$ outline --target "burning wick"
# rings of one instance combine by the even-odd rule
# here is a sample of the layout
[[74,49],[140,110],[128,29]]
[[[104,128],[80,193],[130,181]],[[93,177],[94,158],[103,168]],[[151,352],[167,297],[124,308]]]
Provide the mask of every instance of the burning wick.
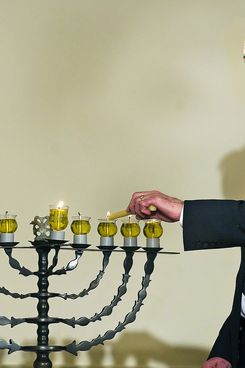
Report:
[[58,210],[59,209],[63,208],[64,204],[64,201],[60,201],[57,206]]

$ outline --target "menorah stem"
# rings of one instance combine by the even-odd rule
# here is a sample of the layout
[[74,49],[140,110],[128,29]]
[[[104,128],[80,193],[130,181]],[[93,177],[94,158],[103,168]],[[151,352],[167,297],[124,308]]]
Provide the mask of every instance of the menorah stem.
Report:
[[[42,322],[38,322],[37,335],[37,344],[39,348],[37,352],[37,357],[33,365],[34,368],[52,368],[52,363],[49,357],[49,352],[45,349],[49,344],[49,325],[47,321],[49,308],[48,297],[48,288],[49,284],[48,277],[48,255],[50,251],[50,246],[46,244],[47,245],[42,245],[36,248],[38,255],[38,262],[39,266],[38,275],[38,298],[39,300],[37,305],[38,317],[39,321],[43,320]],[[40,350],[43,346],[43,350]]]

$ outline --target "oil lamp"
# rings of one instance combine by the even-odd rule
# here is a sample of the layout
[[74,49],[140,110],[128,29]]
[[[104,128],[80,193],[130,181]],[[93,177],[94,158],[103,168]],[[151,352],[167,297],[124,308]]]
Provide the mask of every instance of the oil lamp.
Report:
[[69,207],[68,206],[64,206],[64,202],[62,200],[57,206],[51,205],[50,208],[49,222],[51,231],[50,232],[50,239],[55,240],[64,240],[65,238],[65,230],[68,224],[68,211]]
[[7,210],[4,215],[0,215],[0,242],[3,243],[10,243],[14,242],[14,233],[17,229],[18,226],[16,220],[16,215],[9,214]]
[[73,233],[73,243],[76,244],[87,244],[87,234],[90,232],[91,228],[90,222],[90,217],[83,216],[79,212],[78,215],[72,217],[73,220],[71,225],[71,229]]
[[163,233],[163,229],[160,221],[156,219],[149,219],[151,220],[146,220],[143,230],[143,232],[146,238],[146,247],[149,248],[160,248],[160,237],[161,237]]
[[121,234],[123,235],[124,239],[124,246],[128,246],[137,247],[137,237],[140,233],[140,227],[138,221],[130,215],[129,214],[127,222],[124,220],[121,226]]
[[97,229],[100,236],[100,246],[114,246],[114,235],[116,235],[117,231],[116,221],[114,220],[109,220],[110,213],[108,211],[107,214],[106,219],[99,219],[99,224]]

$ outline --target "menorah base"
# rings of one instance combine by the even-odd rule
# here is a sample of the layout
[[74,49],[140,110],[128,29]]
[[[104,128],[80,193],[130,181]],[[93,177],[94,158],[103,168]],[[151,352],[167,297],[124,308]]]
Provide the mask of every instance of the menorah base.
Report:
[[49,354],[45,353],[37,353],[37,357],[33,364],[33,368],[52,368],[52,363],[50,359],[49,358]]
[[[99,250],[95,249],[85,249],[90,245],[86,244],[71,244],[69,248],[63,244],[67,241],[59,240],[53,241],[39,240],[35,240],[32,247],[18,247],[21,249],[35,249],[38,255],[38,271],[34,272],[22,266],[19,262],[12,254],[14,243],[7,246],[0,245],[0,249],[4,249],[9,259],[9,264],[13,269],[18,270],[21,275],[26,276],[34,275],[38,277],[38,292],[32,292],[25,294],[21,294],[10,291],[3,287],[0,287],[0,293],[16,299],[34,298],[38,299],[37,307],[38,317],[27,317],[21,318],[0,316],[0,326],[10,325],[13,327],[23,323],[29,323],[37,325],[37,341],[36,345],[24,345],[20,346],[11,339],[8,342],[0,338],[0,350],[7,349],[10,354],[19,351],[35,353],[37,357],[33,363],[33,368],[52,368],[52,362],[50,358],[50,353],[65,351],[75,356],[78,352],[87,351],[96,346],[104,344],[105,341],[114,339],[115,335],[123,331],[127,325],[135,321],[137,313],[139,312],[147,295],[147,289],[150,283],[150,277],[154,269],[154,261],[158,253],[161,249],[158,242],[152,242],[152,247],[143,248],[147,258],[144,268],[144,274],[142,278],[141,286],[136,299],[131,309],[126,315],[123,321],[118,323],[116,327],[105,332],[92,339],[91,341],[83,340],[77,343],[74,341],[65,346],[49,344],[49,324],[62,323],[71,327],[80,326],[82,327],[100,320],[104,317],[111,315],[114,309],[122,299],[126,292],[135,253],[139,248],[131,243],[126,246],[124,245],[121,250],[115,250],[116,246],[110,245],[102,245],[98,246]],[[61,318],[49,316],[49,299],[55,297],[60,297],[65,300],[81,298],[87,295],[99,285],[104,275],[106,269],[109,263],[109,259],[113,251],[118,252],[124,252],[126,255],[123,262],[123,271],[122,280],[117,292],[109,304],[104,306],[100,312],[88,317],[83,315],[78,318]],[[74,251],[73,247],[75,248],[76,262],[84,251],[95,251],[103,253],[102,266],[99,272],[89,285],[78,293],[49,293],[49,277],[53,275],[61,275],[75,268],[66,266],[59,269],[54,270],[58,262],[58,254],[61,249],[69,249]],[[55,250],[51,264],[49,264],[49,251]],[[175,254],[175,252],[161,252],[159,253]],[[69,266],[73,260],[68,263]]]

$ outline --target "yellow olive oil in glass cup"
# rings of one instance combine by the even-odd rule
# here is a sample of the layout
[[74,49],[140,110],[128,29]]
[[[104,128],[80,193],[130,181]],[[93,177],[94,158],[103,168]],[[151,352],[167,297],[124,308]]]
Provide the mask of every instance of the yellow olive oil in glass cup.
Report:
[[73,233],[73,243],[76,244],[87,244],[87,234],[90,232],[91,228],[90,221],[90,217],[85,216],[78,214],[80,215],[74,216],[73,215],[73,220],[71,224],[71,229]]
[[99,222],[97,230],[100,236],[100,246],[114,246],[114,235],[116,235],[117,231],[117,227],[116,222],[115,220],[99,219]]
[[146,220],[143,230],[143,232],[146,238],[146,247],[149,248],[159,248],[160,246],[160,237],[162,236],[163,232],[163,227],[162,229],[161,221],[156,219],[148,219],[150,220]]
[[126,247],[130,246],[135,247],[137,247],[137,238],[140,233],[140,228],[138,220],[137,220],[130,215],[127,220],[123,220],[121,227],[121,234],[123,235],[124,239],[124,246]]

